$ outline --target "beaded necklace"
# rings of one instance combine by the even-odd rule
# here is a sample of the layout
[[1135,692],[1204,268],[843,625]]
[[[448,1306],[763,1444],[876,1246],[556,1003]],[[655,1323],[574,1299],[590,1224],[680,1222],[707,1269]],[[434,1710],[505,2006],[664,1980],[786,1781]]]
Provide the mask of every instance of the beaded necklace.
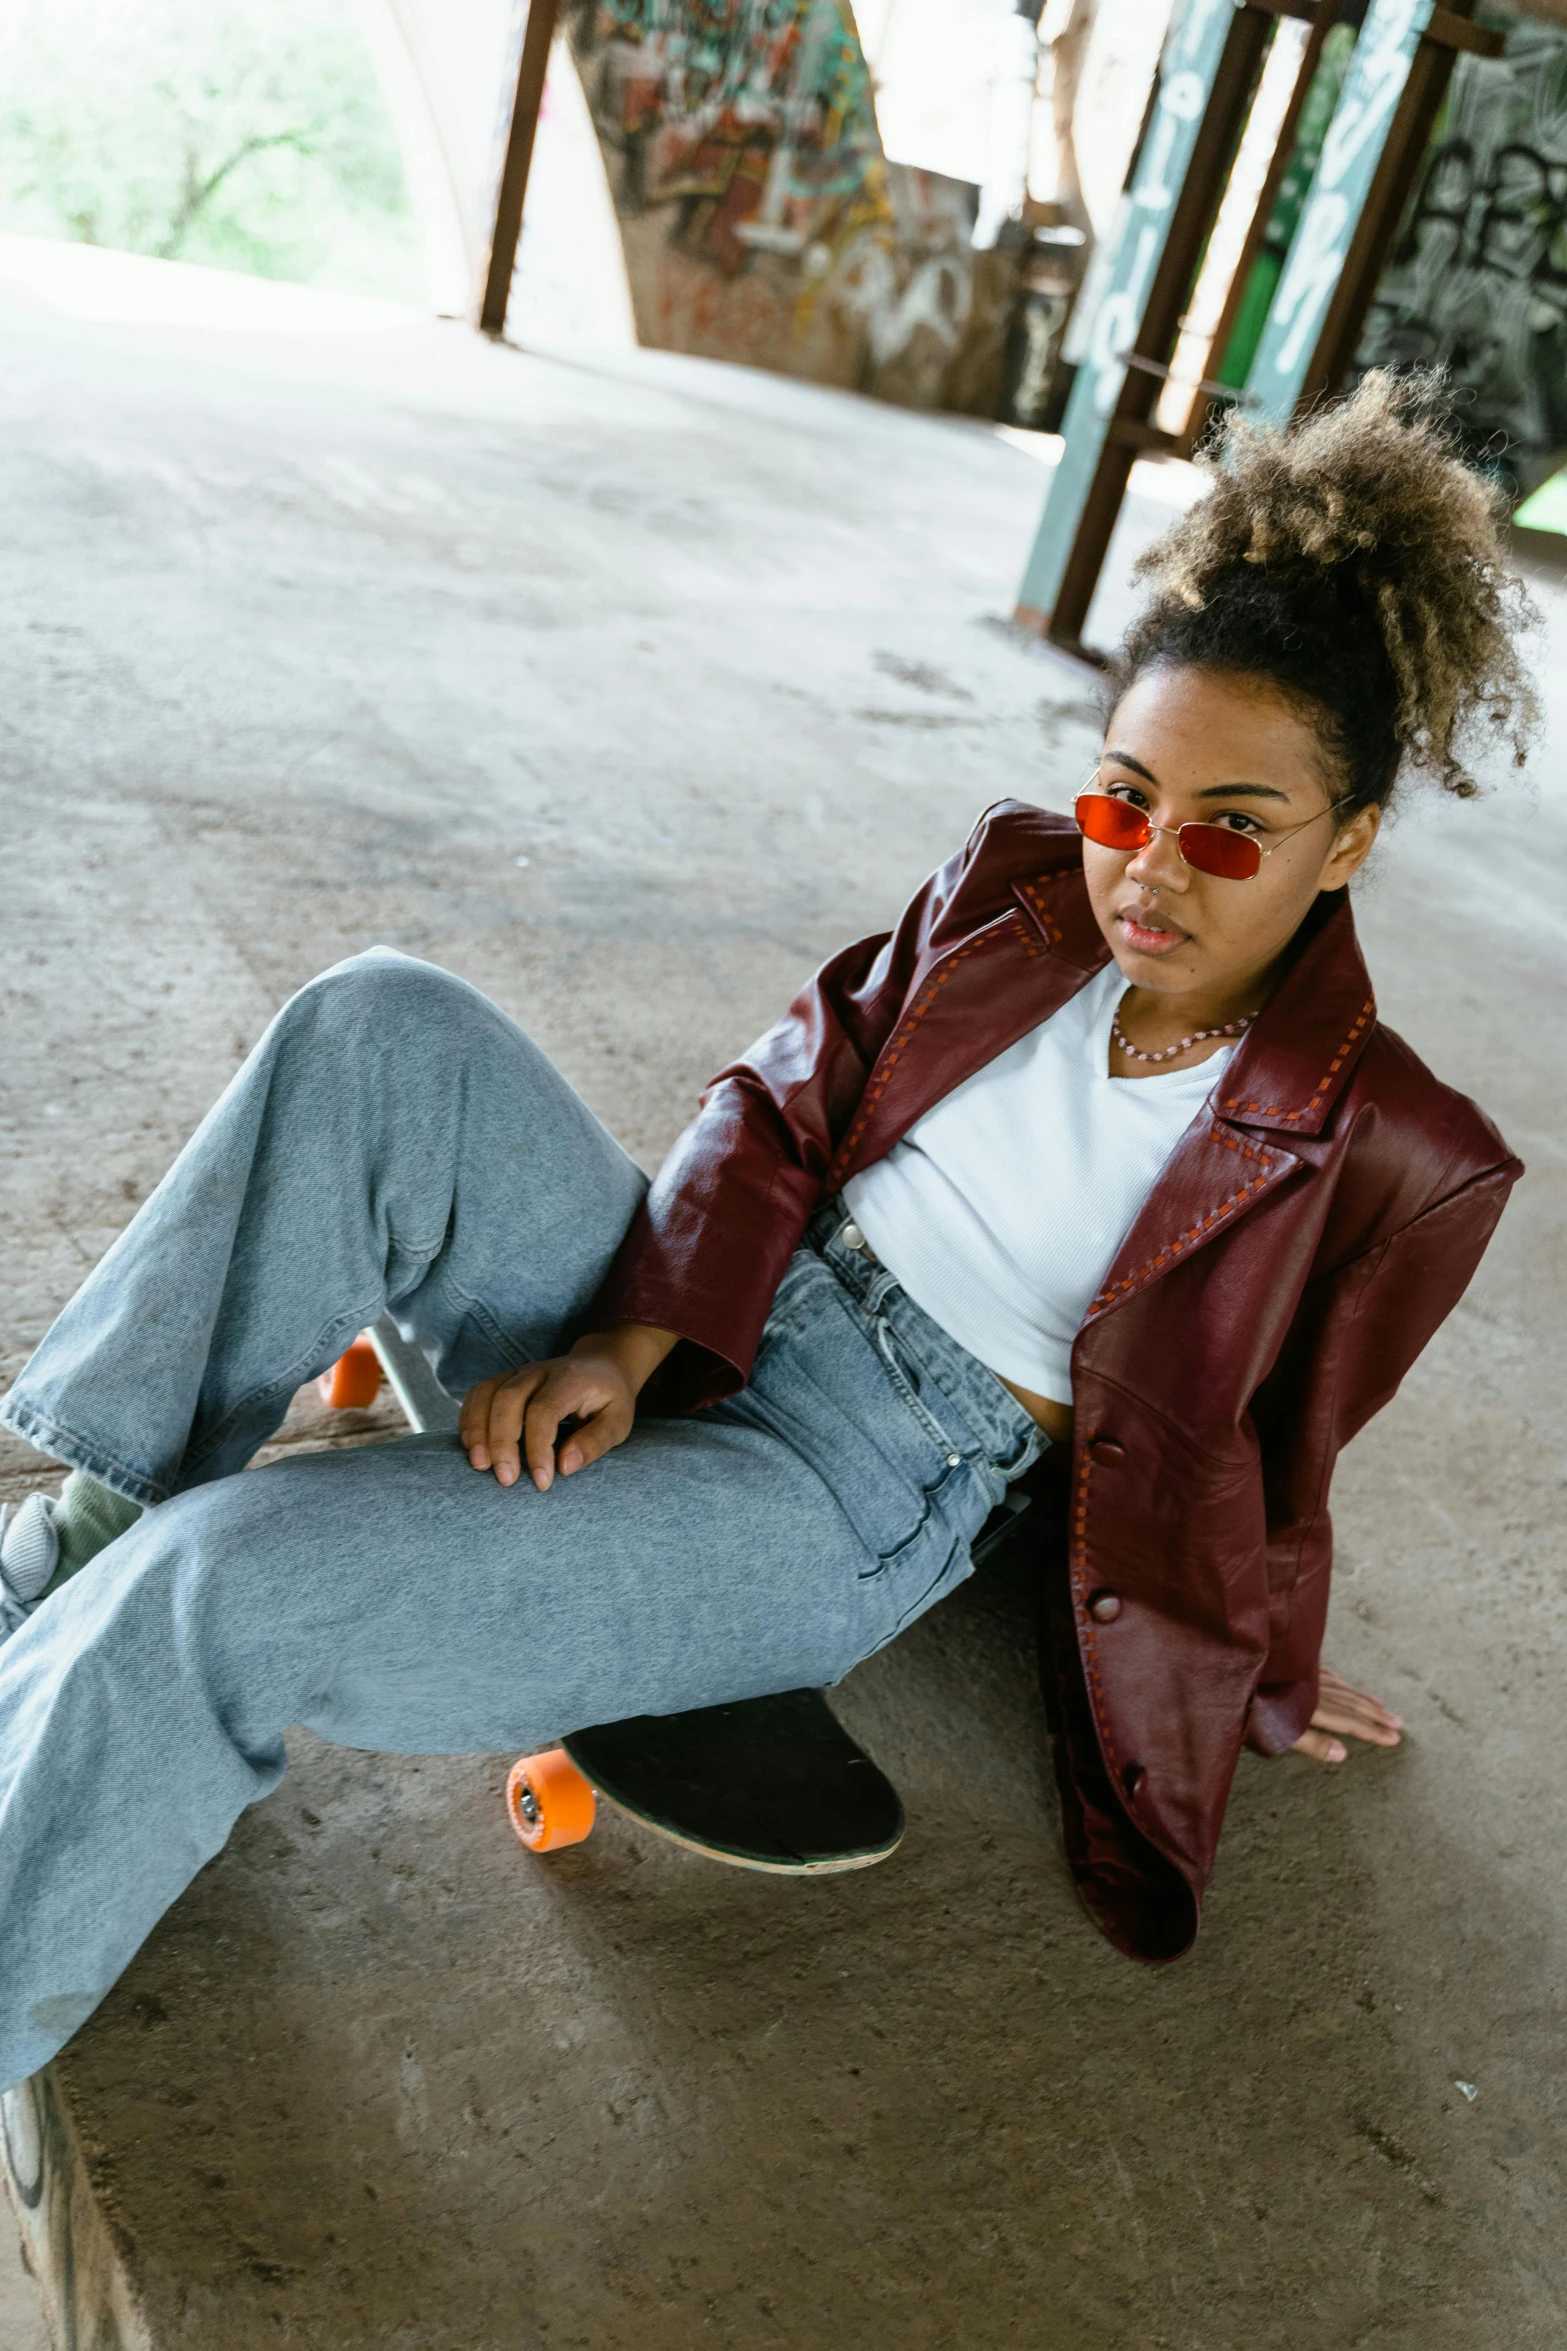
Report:
[[1255,1010],[1223,1026],[1197,1030],[1162,1052],[1148,1053],[1131,1046],[1121,1027],[1118,1007],[1112,1019],[1112,1037],[1125,1055],[1144,1064],[1156,1064],[1179,1056],[1198,1042],[1217,1037],[1241,1035],[1258,1018]]

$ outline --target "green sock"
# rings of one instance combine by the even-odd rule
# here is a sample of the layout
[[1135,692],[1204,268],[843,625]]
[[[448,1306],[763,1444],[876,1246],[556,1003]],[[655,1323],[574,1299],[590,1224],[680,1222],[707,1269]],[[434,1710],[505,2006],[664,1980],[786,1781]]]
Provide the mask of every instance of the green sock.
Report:
[[81,1470],[71,1472],[50,1510],[60,1547],[59,1562],[48,1589],[53,1590],[81,1570],[103,1549],[139,1519],[143,1506],[123,1497]]

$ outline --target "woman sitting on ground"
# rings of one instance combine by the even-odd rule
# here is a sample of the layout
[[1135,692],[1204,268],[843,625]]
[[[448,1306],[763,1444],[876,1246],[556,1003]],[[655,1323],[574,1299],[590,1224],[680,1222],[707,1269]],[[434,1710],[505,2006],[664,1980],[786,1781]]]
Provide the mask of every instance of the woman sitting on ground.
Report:
[[[1387,1399],[1468,1284],[1520,1168],[1492,1127],[1378,1022],[1346,895],[1403,770],[1467,795],[1463,730],[1478,721],[1518,746],[1532,702],[1508,634],[1508,590],[1491,501],[1408,391],[1379,378],[1289,436],[1239,431],[1206,499],[1144,559],[1155,590],[1126,645],[1103,749],[1071,819],[1003,801],[885,934],[835,955],[752,1052],[720,1076],[651,1187],[529,1039],[474,989],[384,949],[328,972],[287,1004],[162,1182],[59,1318],[0,1409],[6,1424],[73,1469],[58,1500],[24,1505],[0,1545],[12,1630],[0,1665],[0,2086],[39,2068],[99,2002],[161,1913],[283,1771],[286,1726],[381,1751],[516,1751],[588,1725],[837,1681],[955,1587],[986,1516],[1047,1449],[1067,1467],[1061,1542],[1044,1548],[1046,1679],[1068,1850],[1090,1912],[1125,1951],[1166,1960],[1190,1945],[1240,1744],[1338,1763],[1349,1737],[1395,1744],[1398,1718],[1318,1667],[1330,1572],[1329,1486],[1336,1453]],[[299,1457],[240,1477],[301,1386],[387,1311],[462,1404],[461,1435]]]

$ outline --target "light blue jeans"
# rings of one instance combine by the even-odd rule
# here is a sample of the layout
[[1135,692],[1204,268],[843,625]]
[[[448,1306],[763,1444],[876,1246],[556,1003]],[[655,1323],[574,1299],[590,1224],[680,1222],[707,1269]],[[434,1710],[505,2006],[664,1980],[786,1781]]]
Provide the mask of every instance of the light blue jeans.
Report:
[[546,1494],[474,1473],[454,1438],[419,1435],[374,1448],[306,1455],[237,1476],[282,1419],[293,1392],[387,1310],[451,1392],[557,1349],[579,1331],[646,1180],[534,1044],[484,996],[434,967],[379,949],[324,974],[287,1004],[148,1201],[64,1310],[0,1408],[0,1418],[39,1448],[153,1508],[0,1647],[0,2088],[42,2066],[99,2003],[157,1920],[284,1770],[283,1731],[296,1723],[345,1746],[411,1752],[527,1751],[588,1724],[838,1680],[967,1575],[972,1537],[1043,1440],[1004,1386],[839,1236],[843,1211],[823,1210],[780,1285],[750,1386],[692,1418],[641,1418],[624,1446]]

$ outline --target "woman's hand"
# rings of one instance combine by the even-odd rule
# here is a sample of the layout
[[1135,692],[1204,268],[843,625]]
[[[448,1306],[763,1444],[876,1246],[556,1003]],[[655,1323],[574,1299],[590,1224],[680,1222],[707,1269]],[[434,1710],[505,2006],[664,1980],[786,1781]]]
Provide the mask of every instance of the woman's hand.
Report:
[[567,1477],[625,1440],[632,1427],[637,1397],[647,1380],[677,1342],[677,1334],[641,1325],[628,1324],[581,1338],[565,1356],[526,1366],[481,1383],[466,1394],[461,1410],[458,1432],[473,1469],[492,1470],[503,1487],[518,1481],[523,1459],[536,1489],[547,1492],[557,1469]]
[[1345,1735],[1387,1748],[1400,1744],[1403,1721],[1374,1696],[1356,1689],[1326,1667],[1320,1670],[1318,1704],[1307,1731],[1294,1743],[1294,1750],[1320,1763],[1339,1764],[1346,1760]]

